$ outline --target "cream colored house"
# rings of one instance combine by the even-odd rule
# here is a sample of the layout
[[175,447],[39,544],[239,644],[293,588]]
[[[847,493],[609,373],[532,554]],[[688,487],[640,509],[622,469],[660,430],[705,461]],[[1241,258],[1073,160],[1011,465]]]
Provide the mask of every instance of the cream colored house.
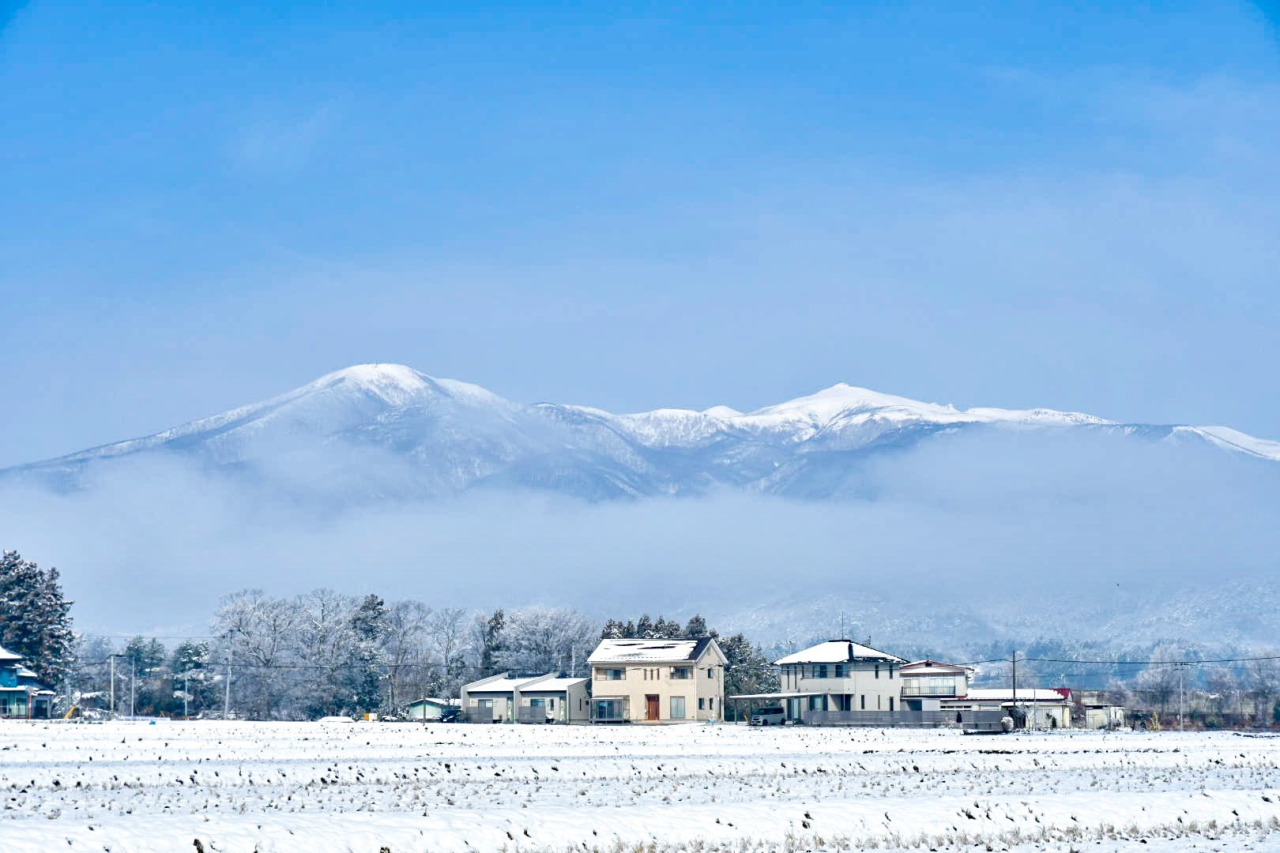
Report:
[[589,719],[588,682],[586,678],[564,678],[553,673],[534,677],[512,677],[508,672],[469,683],[462,688],[460,703],[465,718],[471,722],[511,722],[534,723],[559,722],[584,722]]
[[723,717],[725,657],[713,637],[694,640],[604,639],[588,659],[592,674],[591,719],[595,722],[677,722],[715,720]]
[[973,672],[972,668],[928,660],[907,663],[899,668],[901,683],[901,699],[904,709],[916,711],[941,711],[943,699],[953,699],[966,695]]
[[774,661],[779,668],[780,689],[776,697],[782,702],[788,720],[804,721],[812,712],[893,712],[901,709],[900,700],[901,680],[898,672],[906,659],[848,640],[830,640]]

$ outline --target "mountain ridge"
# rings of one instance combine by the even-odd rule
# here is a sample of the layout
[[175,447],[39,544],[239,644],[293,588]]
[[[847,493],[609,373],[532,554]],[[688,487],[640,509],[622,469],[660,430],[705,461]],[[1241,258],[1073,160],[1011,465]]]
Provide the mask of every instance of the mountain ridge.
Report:
[[[1200,442],[1222,451],[1280,462],[1280,444],[1223,427],[1119,423],[1089,414],[1042,408],[1024,410],[928,403],[843,383],[746,413],[721,405],[702,410],[670,408],[619,414],[588,406],[544,402],[528,405],[512,402],[475,384],[434,377],[400,364],[361,364],[335,371],[283,394],[147,435],[1,471],[3,477],[34,477],[74,488],[96,464],[155,452],[180,454],[213,469],[245,469],[308,447],[331,459],[343,445],[381,453],[384,463],[403,468],[393,484],[369,475],[363,491],[381,496],[440,496],[480,487],[512,487],[559,492],[591,500],[704,492],[719,485],[804,498],[837,498],[857,494],[857,469],[869,457],[919,445],[935,436],[963,431],[1094,431],[1167,443]],[[343,481],[360,484],[360,472],[347,471]]]

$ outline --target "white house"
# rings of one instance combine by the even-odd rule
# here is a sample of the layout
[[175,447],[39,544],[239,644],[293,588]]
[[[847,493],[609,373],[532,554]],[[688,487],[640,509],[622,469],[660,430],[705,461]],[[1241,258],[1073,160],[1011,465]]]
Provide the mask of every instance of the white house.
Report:
[[973,672],[971,668],[925,659],[900,666],[901,690],[901,702],[905,709],[915,711],[941,711],[943,699],[953,699],[966,695]]
[[472,722],[572,722],[585,721],[589,718],[587,678],[563,678],[554,673],[531,677],[512,677],[508,672],[469,683],[462,688],[460,704],[466,719]]
[[588,659],[592,673],[591,719],[595,722],[676,722],[720,719],[723,715],[725,656],[713,637],[694,640],[604,639]]
[[783,706],[788,721],[831,721],[837,712],[850,715],[846,722],[853,722],[859,712],[893,712],[901,710],[901,667],[907,663],[906,659],[845,639],[824,642],[774,661],[779,670],[780,689],[777,693],[744,695],[735,698],[776,702]]

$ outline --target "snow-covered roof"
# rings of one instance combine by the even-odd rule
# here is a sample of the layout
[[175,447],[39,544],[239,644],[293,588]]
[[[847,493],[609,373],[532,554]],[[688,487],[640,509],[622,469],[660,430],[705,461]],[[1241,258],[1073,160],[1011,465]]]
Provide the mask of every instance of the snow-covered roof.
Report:
[[425,697],[408,704],[411,706],[422,704],[431,704],[443,707],[449,707],[450,703],[449,700],[435,697]]
[[17,666],[17,676],[25,678],[38,678],[38,674],[34,671],[22,665]]
[[[1045,702],[1063,702],[1069,700],[1070,692],[1067,688],[1056,689],[1048,688],[1018,688],[1016,698],[1018,702],[1030,701]],[[982,688],[971,689],[963,696],[956,701],[1012,702],[1015,698],[1011,688]]]
[[924,660],[905,664],[900,668],[900,672],[903,677],[914,676],[959,675],[972,671],[972,668],[929,660]]
[[23,656],[9,651],[2,646],[0,646],[0,662],[17,662],[23,660]]
[[842,663],[857,660],[879,660],[906,663],[905,659],[876,649],[847,640],[830,640],[776,660],[775,665],[822,663]]
[[465,688],[469,694],[478,693],[502,693],[515,691],[528,682],[537,680],[538,677],[518,677],[514,678],[510,676],[470,683]]
[[545,677],[541,679],[535,679],[521,688],[521,692],[563,692],[586,682],[587,678],[557,677]]
[[718,655],[723,658],[718,646],[710,637],[696,640],[631,639],[603,639],[588,659],[590,664],[615,663],[680,663],[697,661],[709,647],[714,647]]

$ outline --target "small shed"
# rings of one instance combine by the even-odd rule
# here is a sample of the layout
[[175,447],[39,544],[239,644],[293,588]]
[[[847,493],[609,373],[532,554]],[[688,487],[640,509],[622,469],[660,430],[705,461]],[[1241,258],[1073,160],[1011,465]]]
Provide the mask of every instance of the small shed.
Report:
[[409,719],[426,721],[439,720],[446,710],[456,706],[448,700],[432,697],[426,697],[408,704],[406,711],[406,715]]

